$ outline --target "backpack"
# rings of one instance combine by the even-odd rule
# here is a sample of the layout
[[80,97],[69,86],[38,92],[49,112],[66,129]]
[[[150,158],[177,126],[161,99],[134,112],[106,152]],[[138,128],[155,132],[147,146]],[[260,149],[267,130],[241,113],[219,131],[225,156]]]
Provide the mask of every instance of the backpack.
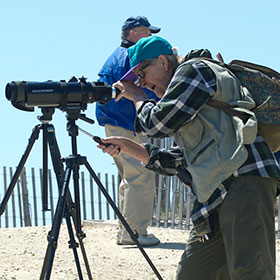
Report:
[[[234,60],[227,64],[225,64],[220,54],[218,52],[217,57],[220,62],[219,64],[226,67],[228,69],[238,78],[242,85],[248,89],[252,96],[257,106],[252,110],[255,114],[258,121],[258,128],[259,132],[274,153],[280,150],[280,74],[276,71],[270,68],[252,63],[238,60]],[[238,115],[237,111],[228,104],[220,101],[214,103],[210,100],[207,104],[218,109],[222,110],[231,115]],[[239,116],[242,118],[245,116]]]

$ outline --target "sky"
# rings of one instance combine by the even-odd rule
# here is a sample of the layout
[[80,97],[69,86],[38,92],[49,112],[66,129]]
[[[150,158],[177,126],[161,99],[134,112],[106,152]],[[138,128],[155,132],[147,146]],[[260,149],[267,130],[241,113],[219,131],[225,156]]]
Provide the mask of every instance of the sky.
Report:
[[[78,77],[85,76],[89,82],[96,81],[98,72],[107,58],[120,43],[121,27],[125,19],[131,16],[143,15],[147,17],[152,25],[162,28],[158,35],[166,39],[174,46],[178,47],[179,54],[183,55],[193,49],[208,48],[214,57],[216,53],[220,52],[227,63],[235,58],[265,65],[280,71],[279,58],[280,37],[279,32],[279,15],[280,1],[241,0],[229,1],[206,0],[196,1],[180,0],[172,2],[163,0],[159,1],[132,1],[54,0],[43,1],[39,0],[0,0],[0,34],[1,38],[0,53],[0,102],[1,126],[0,149],[0,174],[3,166],[17,166],[24,152],[33,128],[40,123],[36,116],[41,115],[41,110],[36,107],[34,112],[25,112],[14,108],[5,96],[5,85],[12,81],[32,81],[43,82],[47,80],[68,80],[73,76]],[[89,137],[80,133],[78,137],[78,153],[86,157],[94,170],[103,173],[116,174],[116,168],[111,158],[100,151]],[[56,135],[62,156],[66,157],[71,154],[71,143],[66,127],[67,121],[64,112],[56,109],[51,122],[55,126]],[[27,161],[26,167],[42,168],[42,133],[33,148]],[[78,119],[77,124],[82,128],[95,135],[104,136],[104,128],[99,126],[97,122],[92,125]],[[86,116],[95,120],[95,104],[89,104],[85,112]]]

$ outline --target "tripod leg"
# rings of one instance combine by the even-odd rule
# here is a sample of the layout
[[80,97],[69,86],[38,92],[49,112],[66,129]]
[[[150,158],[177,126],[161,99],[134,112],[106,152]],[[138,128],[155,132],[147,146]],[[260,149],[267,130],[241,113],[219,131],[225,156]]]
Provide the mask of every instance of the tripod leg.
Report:
[[43,166],[42,187],[42,197],[43,211],[47,211],[49,210],[48,207],[48,155],[47,144],[48,146],[47,137],[47,133],[48,127],[51,125],[47,124],[42,124],[43,136],[42,150],[43,152]]
[[15,185],[21,173],[27,159],[29,155],[36,140],[38,139],[41,126],[42,125],[36,125],[33,129],[32,133],[28,141],[28,144],[24,153],[15,172],[7,190],[2,200],[0,207],[0,216],[2,215],[8,202],[9,198],[13,191]]
[[65,217],[68,231],[70,240],[69,241],[69,248],[73,249],[73,252],[76,265],[79,277],[79,279],[83,279],[82,274],[81,268],[78,256],[77,249],[79,245],[78,244],[75,240],[72,227],[70,218],[71,214],[66,204],[67,209],[65,209]]
[[161,276],[152,262],[144,250],[142,246],[139,242],[138,240],[138,236],[137,232],[133,232],[129,225],[124,218],[106,190],[97,176],[86,159],[84,163],[88,170],[102,192],[120,220],[129,234],[131,238],[136,244],[139,249],[143,255],[154,272],[157,276],[159,280],[163,280]]
[[[81,270],[80,266],[77,252],[76,248],[78,247],[75,241],[73,231],[71,224],[70,216],[72,216],[74,225],[79,242],[80,247],[83,257],[89,280],[92,280],[92,277],[89,264],[82,239],[86,236],[81,230],[81,227],[77,227],[76,209],[75,205],[72,200],[70,192],[68,191],[66,196],[67,202],[65,209],[65,217],[69,234],[70,239],[69,243],[69,247],[73,249],[73,252],[77,268],[78,274],[81,275]],[[54,171],[56,175],[57,182],[60,189],[63,183],[64,172],[63,165],[61,160],[61,156],[55,135],[54,128],[52,125],[49,125],[47,132],[48,141],[52,160]]]
[[66,203],[66,199],[71,173],[72,165],[71,167],[72,162],[70,161],[69,161],[66,166],[65,175],[63,182],[62,188],[61,188],[58,201],[54,219],[52,228],[48,236],[48,245],[41,274],[40,279],[43,280],[46,274],[46,279],[49,280],[50,278],[51,271],[54,258],[55,251],[57,247],[57,243],[63,215],[65,209]]

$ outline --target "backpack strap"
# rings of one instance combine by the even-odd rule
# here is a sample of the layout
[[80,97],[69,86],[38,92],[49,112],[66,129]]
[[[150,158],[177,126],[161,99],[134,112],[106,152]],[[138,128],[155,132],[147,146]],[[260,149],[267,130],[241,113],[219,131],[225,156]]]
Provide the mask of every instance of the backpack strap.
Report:
[[280,73],[279,73],[273,69],[270,68],[265,66],[256,64],[254,63],[238,60],[234,60],[229,63],[230,64],[235,64],[240,65],[244,67],[246,67],[250,69],[257,70],[267,75],[272,78],[273,77],[274,77],[279,80],[280,80]]
[[230,67],[232,66],[234,67],[235,65],[245,67],[250,69],[259,71],[268,76],[279,86],[280,86],[280,73],[275,70],[265,66],[245,61],[239,60],[232,60],[230,63],[226,64],[225,65],[224,59],[223,59],[221,54],[218,52],[216,55],[218,61],[231,70],[234,70]]
[[238,117],[245,123],[246,123],[250,116],[250,115],[245,112],[242,112],[238,110],[233,109],[236,108],[229,105],[229,104],[222,101],[211,99],[206,103],[206,104],[212,107],[222,111],[230,115]]

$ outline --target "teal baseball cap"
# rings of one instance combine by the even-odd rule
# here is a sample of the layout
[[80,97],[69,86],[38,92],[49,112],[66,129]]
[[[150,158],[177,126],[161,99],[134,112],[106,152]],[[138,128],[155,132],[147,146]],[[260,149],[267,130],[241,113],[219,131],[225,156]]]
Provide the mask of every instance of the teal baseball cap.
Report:
[[156,58],[160,55],[168,55],[173,54],[173,50],[171,45],[169,42],[162,38],[158,36],[148,36],[150,37],[145,37],[140,39],[136,44],[128,48],[128,56],[130,61],[130,65],[131,69],[119,80],[136,80],[137,78],[136,74],[133,71],[137,66],[146,60]]

